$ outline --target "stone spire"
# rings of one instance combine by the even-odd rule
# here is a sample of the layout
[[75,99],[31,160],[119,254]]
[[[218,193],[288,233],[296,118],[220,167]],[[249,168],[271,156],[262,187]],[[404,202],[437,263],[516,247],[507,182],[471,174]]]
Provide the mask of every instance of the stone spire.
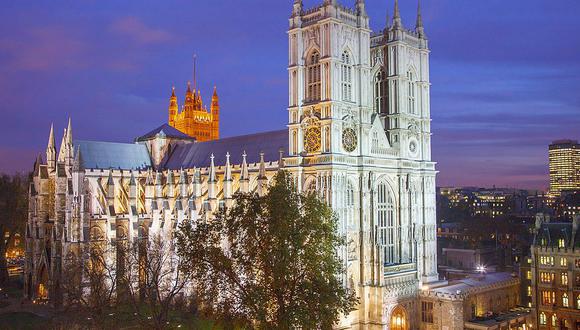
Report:
[[72,121],[70,117],[69,116],[68,122],[66,134],[67,132],[66,141],[66,142],[68,146],[72,146],[73,142],[72,133]]
[[133,171],[130,171],[129,190],[129,199],[127,202],[127,207],[128,213],[134,215],[138,215],[137,202],[137,189],[138,191],[137,185],[137,181],[136,179]]
[[209,174],[209,182],[217,182],[216,176],[215,161],[215,157],[213,153],[212,153],[210,157],[211,160]]
[[363,0],[356,0],[355,6],[356,8],[357,15],[361,16],[365,16],[367,15],[366,10],[365,1]]
[[174,175],[172,170],[168,170],[168,173],[166,178],[167,192],[167,197],[170,198],[170,199],[175,197],[175,188]]
[[284,156],[284,150],[285,149],[281,148],[279,150],[279,159],[278,166],[279,164],[279,169],[283,169],[285,167]]
[[74,158],[73,165],[73,172],[82,172],[84,169],[82,162],[82,157],[80,149],[80,147],[77,147]]
[[170,99],[170,103],[168,112],[169,116],[168,124],[173,127],[175,126],[175,118],[179,110],[179,107],[177,97],[175,93],[175,88],[173,85],[172,89],[172,93]]
[[398,0],[395,0],[394,11],[393,24],[393,28],[398,29],[402,29],[403,25],[402,24],[402,20],[400,14],[399,4]]
[[248,193],[249,191],[249,174],[247,162],[247,155],[245,151],[244,151],[242,155],[241,173],[240,182],[240,191],[243,193]]
[[116,215],[115,208],[115,187],[114,180],[112,175],[113,171],[114,170],[110,169],[107,181],[107,194],[106,198],[107,204],[107,211],[106,209],[107,214],[111,216],[115,216]]
[[55,169],[56,165],[56,149],[55,144],[54,127],[52,123],[51,125],[48,142],[46,151],[46,155],[47,163],[49,171],[53,171]]
[[58,153],[58,156],[57,161],[63,163],[64,163],[66,158],[66,151],[65,153],[66,148],[67,134],[67,130],[66,127],[63,131],[63,135],[61,141]]
[[391,25],[391,21],[389,8],[387,8],[386,13],[386,21],[385,34],[387,34]]
[[267,181],[265,164],[264,157],[264,152],[260,152],[260,163],[259,167],[258,184],[258,195],[260,196],[264,196],[266,192]]
[[186,198],[187,196],[187,187],[188,183],[187,180],[187,176],[182,167],[180,170],[179,185],[180,190],[179,193],[181,198]]
[[[226,154],[226,160],[224,180],[224,184],[223,188],[224,194],[224,198],[228,200],[232,198],[232,177],[230,159],[230,155],[228,151]],[[231,205],[227,205],[228,207]]]
[[418,0],[417,18],[416,27],[416,31],[421,39],[425,37],[425,34],[423,22],[421,8],[421,0]]
[[230,160],[230,155],[228,151],[226,154],[225,176],[224,180],[227,181],[232,181],[232,174]]
[[65,147],[65,159],[64,157],[66,167],[68,171],[72,170],[72,166],[74,161],[74,155],[73,138],[72,121],[70,117],[69,116],[68,123],[66,132]]
[[292,17],[301,16],[303,12],[303,1],[301,0],[294,0],[292,15]]
[[[213,153],[212,153],[210,158],[211,162],[209,171],[208,192],[208,199],[211,200],[215,200],[216,198],[216,185],[217,181],[216,176],[215,162],[214,161],[215,157]],[[212,209],[214,209],[213,206]]]

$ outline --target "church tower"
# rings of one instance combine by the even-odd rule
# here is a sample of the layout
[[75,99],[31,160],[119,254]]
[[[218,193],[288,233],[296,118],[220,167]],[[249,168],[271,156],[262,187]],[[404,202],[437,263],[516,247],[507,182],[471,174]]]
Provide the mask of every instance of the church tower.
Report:
[[288,110],[289,156],[284,165],[294,175],[301,190],[315,192],[331,206],[338,216],[340,232],[348,243],[337,251],[346,270],[343,279],[344,285],[357,293],[360,303],[357,310],[342,320],[341,327],[389,328],[395,320],[403,320],[406,329],[419,327],[417,295],[422,287],[438,280],[436,265],[435,184],[436,171],[430,152],[429,69],[429,51],[419,6],[416,29],[410,30],[403,26],[397,0],[393,19],[381,33],[373,33],[370,29],[365,0],[354,0],[351,9],[338,4],[336,0],[324,0],[317,7],[305,9],[301,0],[294,0],[289,23],[289,105]]

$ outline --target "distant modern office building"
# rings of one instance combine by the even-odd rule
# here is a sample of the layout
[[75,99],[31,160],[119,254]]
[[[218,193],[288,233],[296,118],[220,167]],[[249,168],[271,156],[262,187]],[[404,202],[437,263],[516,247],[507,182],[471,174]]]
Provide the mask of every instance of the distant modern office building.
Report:
[[549,146],[550,188],[551,193],[555,194],[559,194],[564,190],[580,190],[580,145],[578,141],[568,140],[558,140],[560,141],[555,141]]
[[560,223],[550,222],[549,218],[538,214],[535,230],[536,234],[531,249],[531,275],[530,286],[526,289],[531,297],[534,329],[554,329],[567,330],[580,329],[580,217],[576,216],[572,222]]

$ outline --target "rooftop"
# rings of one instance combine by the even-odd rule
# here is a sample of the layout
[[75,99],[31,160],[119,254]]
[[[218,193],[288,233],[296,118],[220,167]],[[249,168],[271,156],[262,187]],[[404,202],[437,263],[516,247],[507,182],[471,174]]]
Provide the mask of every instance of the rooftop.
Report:
[[256,163],[260,162],[260,153],[264,152],[264,158],[265,162],[274,162],[280,160],[280,152],[282,151],[284,157],[288,156],[288,130],[275,131],[227,138],[211,141],[194,143],[183,145],[178,145],[172,152],[164,166],[165,168],[175,170],[183,168],[190,168],[197,167],[202,168],[210,166],[210,158],[213,153],[216,166],[225,165],[226,161],[226,154],[230,153],[230,164],[241,164],[244,151],[247,155],[247,163]]
[[481,275],[451,282],[446,286],[435,288],[430,291],[436,294],[449,295],[453,295],[468,294],[480,289],[494,285],[501,284],[507,284],[515,279],[511,273],[491,273],[489,274]]

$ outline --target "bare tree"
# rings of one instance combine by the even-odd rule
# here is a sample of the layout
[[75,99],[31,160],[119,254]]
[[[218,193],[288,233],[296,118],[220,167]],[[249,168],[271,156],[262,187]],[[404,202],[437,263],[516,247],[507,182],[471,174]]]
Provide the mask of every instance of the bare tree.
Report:
[[115,305],[118,279],[115,263],[110,261],[116,253],[116,249],[110,246],[105,242],[95,242],[84,248],[80,248],[76,251],[70,251],[66,258],[61,277],[61,287],[64,299],[64,307],[68,310],[72,310],[79,312],[79,316],[88,316],[94,325],[98,328],[102,328],[105,324],[106,316]]
[[183,271],[183,261],[177,256],[172,240],[165,240],[160,236],[155,236],[150,239],[140,239],[129,246],[125,254],[125,269],[122,282],[126,285],[128,298],[143,327],[152,327],[156,329],[166,329],[170,312],[176,304],[178,298],[182,298],[185,294],[185,290],[191,280],[190,274]]

